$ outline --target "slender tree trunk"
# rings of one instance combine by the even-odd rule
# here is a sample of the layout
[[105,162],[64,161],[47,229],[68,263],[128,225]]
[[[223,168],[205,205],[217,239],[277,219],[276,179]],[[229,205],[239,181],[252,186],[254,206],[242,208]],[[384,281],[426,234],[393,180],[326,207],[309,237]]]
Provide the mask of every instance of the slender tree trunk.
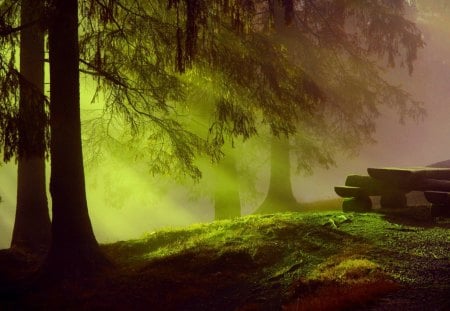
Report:
[[[20,88],[19,114],[21,122],[19,129],[19,143],[17,201],[15,221],[11,245],[12,248],[17,248],[34,253],[45,253],[50,243],[50,221],[47,202],[45,172],[45,122],[44,99],[43,95],[44,89],[44,30],[39,23],[21,30],[20,45],[20,71],[23,77]],[[26,24],[41,18],[43,13],[43,2],[36,0],[22,0],[21,7],[21,23]]]
[[79,61],[77,0],[53,0],[52,5],[52,17],[49,27],[49,48],[51,91],[50,113],[51,121],[51,174],[50,189],[52,197],[52,241],[47,259],[44,265],[44,271],[51,277],[61,278],[85,276],[94,274],[107,265],[107,261],[101,251],[94,235],[88,212],[85,189],[84,171],[82,153],[80,111],[79,80],[78,65]]
[[227,148],[227,152],[225,156],[221,161],[217,167],[215,177],[217,175],[215,189],[215,220],[224,219],[228,219],[241,216],[241,209],[239,191],[239,187],[236,168],[234,149],[230,148]]
[[268,213],[286,211],[295,209],[297,202],[292,192],[290,168],[290,150],[288,138],[282,137],[278,138],[276,137],[272,137],[271,142],[271,172],[268,192],[266,198],[262,204],[257,210],[256,213]]

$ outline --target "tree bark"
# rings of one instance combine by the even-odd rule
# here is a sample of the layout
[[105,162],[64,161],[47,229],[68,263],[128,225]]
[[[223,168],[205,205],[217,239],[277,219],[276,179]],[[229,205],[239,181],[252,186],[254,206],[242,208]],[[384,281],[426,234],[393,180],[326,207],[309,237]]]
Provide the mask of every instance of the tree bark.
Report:
[[241,216],[241,210],[238,179],[237,175],[234,151],[232,148],[227,148],[227,153],[218,165],[215,176],[217,176],[215,188],[215,220],[235,218]]
[[296,209],[297,201],[293,195],[292,190],[290,168],[290,154],[289,139],[285,137],[272,137],[271,142],[271,169],[268,193],[263,203],[256,211],[256,213],[269,213],[287,211]]
[[49,52],[51,84],[50,88],[51,94],[50,113],[51,121],[51,173],[50,190],[52,197],[52,241],[48,255],[44,264],[44,273],[51,277],[60,278],[84,277],[95,274],[107,266],[107,260],[101,251],[94,235],[88,212],[85,187],[81,137],[79,80],[78,65],[79,61],[77,0],[54,0],[51,7],[53,11],[49,27]]
[[[50,241],[50,221],[47,202],[45,172],[45,131],[44,88],[44,30],[41,23],[35,23],[21,31],[20,38],[20,70],[22,77],[20,88],[19,115],[20,122],[19,131],[18,172],[16,212],[11,247],[38,254],[43,254],[47,251]],[[41,18],[43,13],[43,2],[35,0],[22,0],[21,7],[21,24],[28,24]]]

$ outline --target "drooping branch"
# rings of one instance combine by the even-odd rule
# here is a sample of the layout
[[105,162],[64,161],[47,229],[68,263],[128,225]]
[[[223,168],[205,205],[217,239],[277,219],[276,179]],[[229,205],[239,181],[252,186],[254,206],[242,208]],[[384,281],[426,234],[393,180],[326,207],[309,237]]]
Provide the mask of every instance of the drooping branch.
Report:
[[43,21],[41,20],[43,19],[37,19],[32,21],[21,25],[16,27],[11,26],[4,23],[0,23],[0,36],[4,36],[3,37],[7,36],[14,35],[19,32],[25,29],[27,29]]

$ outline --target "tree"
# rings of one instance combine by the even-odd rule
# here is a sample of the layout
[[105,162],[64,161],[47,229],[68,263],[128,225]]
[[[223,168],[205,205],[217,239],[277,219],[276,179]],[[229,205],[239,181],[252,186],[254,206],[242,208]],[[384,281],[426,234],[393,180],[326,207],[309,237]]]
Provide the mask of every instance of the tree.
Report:
[[290,164],[291,160],[290,153],[291,149],[288,137],[273,137],[271,138],[270,149],[270,176],[268,192],[264,201],[261,206],[257,208],[256,213],[269,213],[275,211],[282,211],[295,210],[297,202],[292,192],[291,177],[291,166]]
[[52,197],[52,240],[49,252],[44,265],[44,271],[52,277],[60,278],[95,273],[108,262],[102,253],[95,238],[88,213],[85,189],[81,139],[79,76],[78,66],[79,62],[78,29],[78,0],[56,0],[51,2],[51,18],[49,24],[49,36],[50,91],[51,161],[51,170],[50,190]]
[[[191,21],[184,17],[192,15],[182,13],[185,3],[181,0],[176,6],[177,16],[159,17],[160,12],[148,14],[162,19],[165,23],[151,19],[151,25],[144,19],[129,19],[131,29],[122,26],[119,32],[115,29],[105,29],[85,32],[99,44],[87,57],[86,65],[100,74],[106,83],[113,86],[113,98],[119,100],[118,106],[128,120],[139,120],[140,116],[151,113],[151,117],[156,118],[155,109],[149,109],[149,104],[142,100],[130,102],[128,96],[119,95],[117,90],[123,94],[133,89],[123,77],[130,75],[153,85],[153,81],[143,78],[153,75],[142,64],[134,69],[127,65],[142,57],[135,57],[129,62],[127,54],[116,47],[123,46],[127,49],[127,44],[118,44],[118,40],[123,40],[120,35],[124,33],[135,42],[140,43],[132,48],[139,54],[141,50],[145,50],[147,55],[158,58],[164,63],[166,59],[150,49],[144,38],[138,39],[143,34],[153,42],[161,42],[152,30],[160,28],[173,29],[185,42],[177,41],[173,50],[177,51],[175,58],[178,70],[184,71],[184,84],[188,93],[199,80],[209,88],[210,105],[206,107],[204,97],[187,103],[188,109],[177,106],[177,112],[192,116],[193,111],[202,110],[207,120],[212,114],[215,118],[208,134],[210,145],[205,149],[216,158],[216,150],[222,147],[225,142],[235,136],[241,136],[245,139],[255,134],[256,122],[255,115],[262,113],[265,123],[270,123],[280,131],[286,132],[292,129],[296,116],[290,110],[293,104],[309,105],[303,92],[302,72],[288,71],[288,64],[284,55],[277,45],[272,44],[266,37],[256,33],[249,33],[242,39],[240,21],[235,21],[235,29],[229,29],[226,22],[210,25],[206,23],[202,33],[204,44],[197,44],[195,50],[195,58],[188,58],[188,53],[194,53],[194,50],[184,51],[185,46],[193,48],[187,41],[192,34],[188,33]],[[152,158],[151,165],[158,173],[162,170],[173,172],[173,165],[165,163],[171,162],[170,151],[165,148],[159,149],[165,153],[163,157],[158,156],[153,145],[148,148],[154,150],[146,156]],[[173,133],[182,132],[172,126],[163,128],[163,132],[170,133],[172,142],[189,142],[190,148],[204,144],[197,138],[193,139],[184,134],[184,137],[173,139]],[[188,145],[176,147],[173,154],[187,154],[180,159],[191,159],[194,153],[178,152],[182,150],[189,150]],[[232,158],[226,154],[232,148],[225,148],[225,158],[218,164],[231,169]],[[217,183],[221,193],[232,186],[231,182]],[[158,141],[164,141],[165,137],[155,133],[155,129],[147,129],[150,133],[148,137],[159,137]],[[146,12],[150,9],[145,7],[128,7],[127,12],[133,11]],[[96,129],[106,128],[100,124],[112,124],[107,118],[97,122]],[[221,6],[214,4],[210,12],[219,15]],[[229,211],[220,211],[225,204],[218,204],[217,214],[229,214]],[[117,21],[111,24],[114,26],[124,21],[116,14]],[[196,147],[195,155],[206,147]],[[276,100],[282,93],[286,101]],[[122,62],[111,62],[112,59],[127,60]],[[232,200],[238,203],[235,209],[239,210],[239,199]],[[217,193],[217,202],[221,201],[221,195]],[[153,93],[147,98],[157,98]],[[200,5],[200,9],[205,9],[205,5]],[[137,34],[133,29],[141,29]],[[141,131],[144,126],[138,123]],[[189,171],[192,163],[186,166]],[[238,197],[235,190],[233,198]],[[98,131],[92,136],[98,137]],[[214,83],[205,82],[211,79]],[[160,90],[166,90],[164,85]],[[285,83],[278,83],[284,79]],[[233,215],[240,214],[233,211]],[[182,23],[186,25],[183,30]],[[155,121],[157,127],[161,126]],[[205,137],[204,133],[199,137]]]
[[241,216],[241,207],[239,191],[238,175],[236,165],[236,156],[235,149],[230,147],[228,143],[225,151],[224,156],[213,168],[215,177],[214,184],[214,200],[215,220],[235,218]]
[[42,20],[44,6],[42,1],[23,0],[20,7],[21,15],[21,24],[25,25],[35,22],[31,26],[21,30],[20,37],[20,96],[18,122],[18,134],[19,138],[18,147],[18,174],[16,215],[14,225],[11,247],[20,249],[34,253],[45,253],[50,243],[50,221],[47,204],[45,170],[45,161],[47,117],[44,107],[46,100],[44,93],[44,27]]
[[[203,41],[214,41],[213,50],[196,45],[194,50],[197,56],[194,65],[202,68],[202,62],[221,74],[218,79],[228,88],[220,93],[228,95],[216,101],[217,119],[213,124],[212,133],[219,145],[223,143],[223,136],[235,136],[246,131],[257,132],[255,111],[262,112],[262,121],[266,121],[275,137],[290,135],[299,170],[310,170],[315,165],[328,166],[333,165],[336,150],[352,153],[361,145],[372,141],[379,106],[388,105],[398,108],[401,118],[407,117],[418,118],[423,115],[423,109],[407,93],[385,81],[378,67],[372,60],[373,56],[387,57],[389,66],[394,66],[397,61],[404,64],[411,73],[417,50],[422,44],[420,33],[412,23],[405,19],[405,2],[367,1],[363,3],[350,3],[318,1],[286,2],[281,6],[275,1],[269,1],[266,7],[269,27],[259,27],[269,31],[269,40],[255,40],[255,33],[247,26],[253,23],[254,5],[264,5],[263,1],[247,2],[251,10],[246,12],[235,8],[232,25],[242,33],[248,47],[235,47],[243,41],[232,40],[219,30],[215,30],[216,35],[213,39],[202,33]],[[290,185],[290,161],[282,161],[283,169],[272,169],[271,185],[276,185],[277,190],[270,188],[265,211],[269,205],[277,208],[274,197],[284,197],[292,206],[295,202]],[[207,23],[201,17],[206,5],[200,0],[193,14],[200,15],[196,32]],[[281,53],[271,53],[278,42],[289,58]],[[240,88],[248,90],[258,95],[246,97]],[[267,52],[260,58],[251,56],[262,50]],[[229,189],[229,197],[235,197],[236,189]],[[220,192],[229,187],[219,184]],[[220,41],[227,42],[229,46],[223,48]],[[228,158],[226,167],[232,167]],[[278,170],[288,174],[275,174]]]
[[[291,139],[292,149],[295,153],[299,171],[310,171],[314,165],[329,166],[334,164],[334,155],[337,149],[351,153],[361,145],[372,140],[371,136],[375,128],[374,121],[378,115],[378,105],[384,105],[387,97],[393,106],[401,108],[399,112],[402,119],[406,116],[417,118],[424,113],[420,106],[405,93],[384,81],[380,72],[373,63],[370,55],[387,56],[389,65],[394,67],[396,58],[403,58],[400,62],[406,65],[411,74],[412,63],[415,59],[417,48],[423,46],[419,33],[412,23],[404,18],[409,8],[402,2],[392,3],[384,1],[375,1],[362,4],[334,2],[333,3],[306,1],[293,10],[287,27],[280,5],[275,4],[270,8],[277,40],[285,45],[293,60],[299,63],[312,78],[317,86],[322,98],[326,103],[323,110],[324,114],[312,121],[302,122]],[[276,163],[272,160],[271,176],[267,198],[257,212],[270,212],[281,211],[295,204],[290,183],[290,162],[286,154],[283,161]],[[398,48],[399,44],[405,46],[404,57]],[[403,108],[408,101],[413,109],[409,111]],[[279,152],[279,147],[275,149],[272,143],[272,152]],[[349,109],[355,109],[358,113],[349,113]],[[287,141],[285,150],[289,150]],[[313,56],[319,55],[320,59]]]

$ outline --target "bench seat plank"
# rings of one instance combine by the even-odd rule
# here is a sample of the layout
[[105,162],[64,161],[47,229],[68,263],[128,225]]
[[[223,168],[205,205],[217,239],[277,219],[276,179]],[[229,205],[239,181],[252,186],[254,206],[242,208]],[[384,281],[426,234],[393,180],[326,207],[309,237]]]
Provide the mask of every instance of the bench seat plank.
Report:
[[367,169],[369,176],[378,179],[397,183],[398,182],[410,182],[413,178],[414,180],[421,179],[431,179],[446,180],[450,180],[450,168],[442,168],[420,167],[403,168],[387,167],[382,168],[369,168]]
[[449,192],[435,191],[425,191],[424,193],[426,198],[429,202],[433,204],[444,205],[450,205],[450,196]]
[[346,179],[345,184],[346,186],[359,187],[366,190],[371,194],[368,195],[379,195],[388,191],[390,189],[385,187],[387,186],[381,181],[369,176],[359,175],[348,175]]
[[427,179],[423,179],[413,180],[410,184],[410,186],[411,190],[416,191],[431,191],[446,192],[450,192],[450,180],[431,179],[425,178]]
[[346,198],[361,197],[365,197],[369,196],[368,192],[366,190],[359,187],[349,186],[337,186],[334,188],[336,193],[341,197]]

